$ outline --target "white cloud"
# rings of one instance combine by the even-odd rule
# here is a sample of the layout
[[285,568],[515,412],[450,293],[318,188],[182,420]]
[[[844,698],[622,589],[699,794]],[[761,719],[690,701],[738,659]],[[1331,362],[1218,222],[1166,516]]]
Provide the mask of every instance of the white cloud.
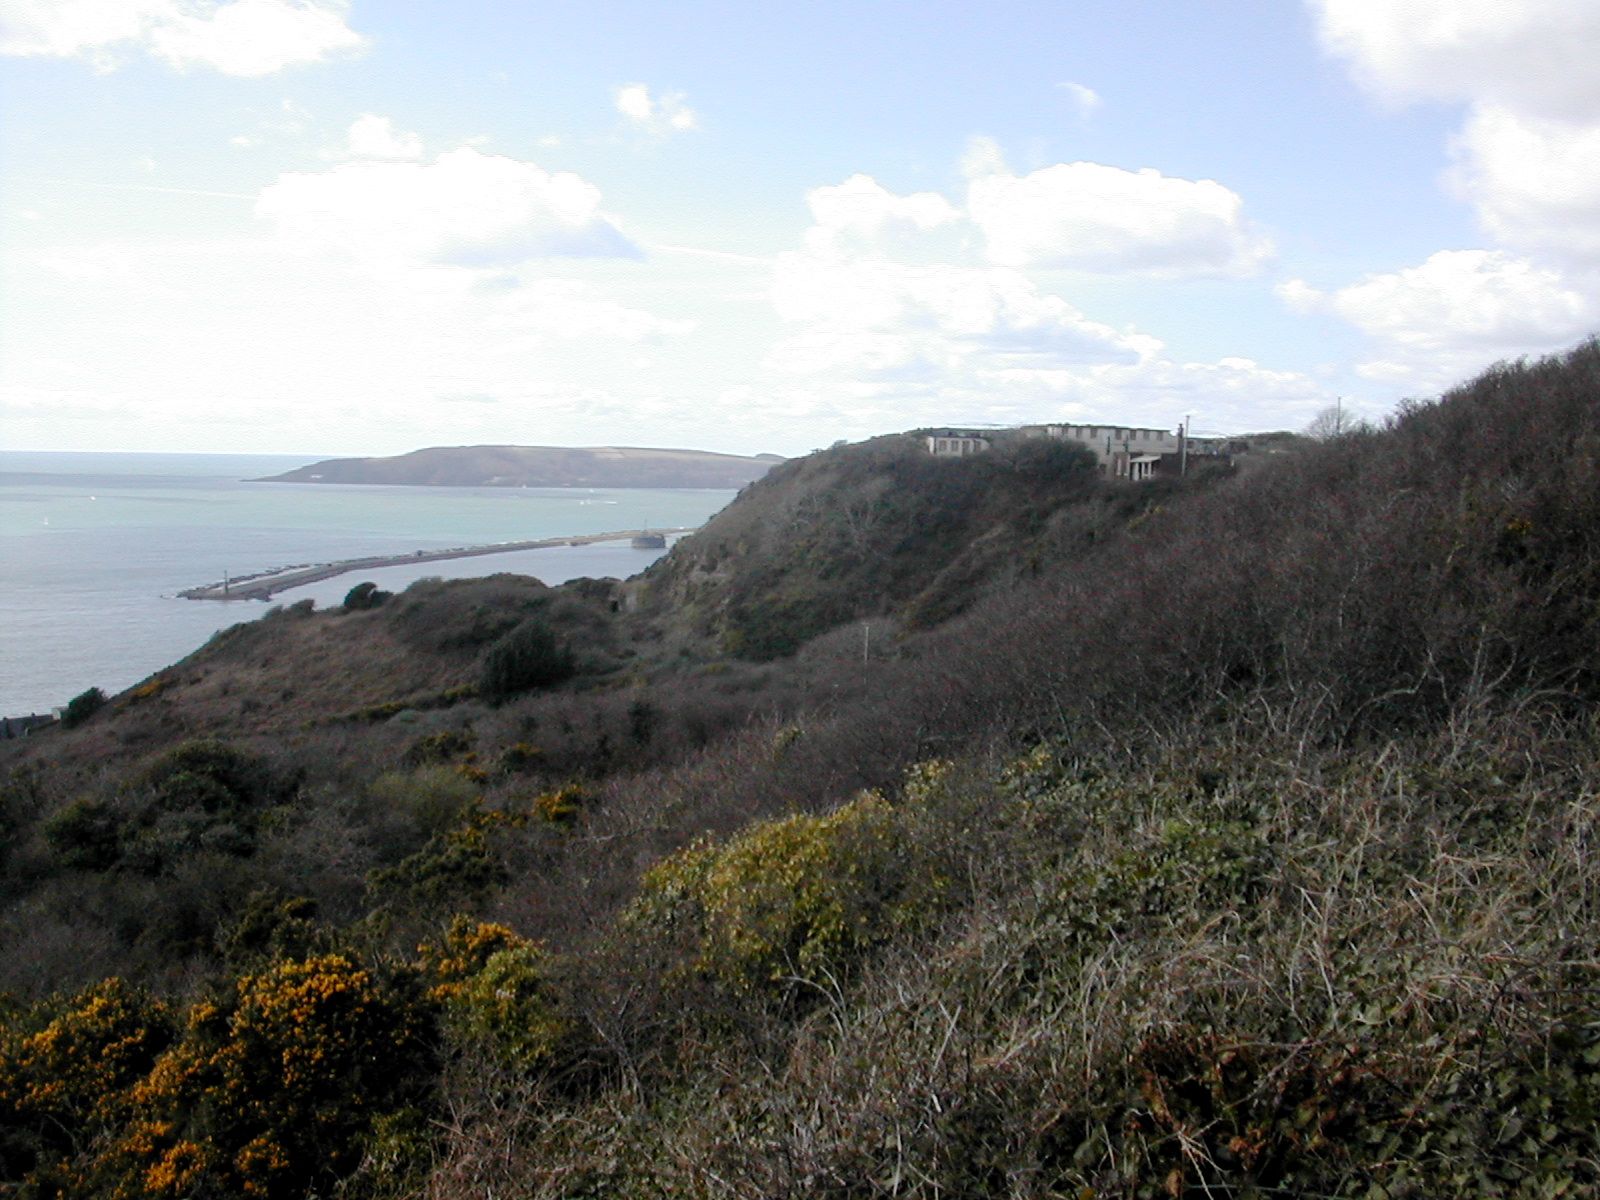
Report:
[[173,14],[173,0],[7,0],[0,8],[0,52],[8,55],[64,57],[93,56],[111,44],[144,38],[151,26]]
[[[1099,362],[1091,354],[1050,364],[1034,359],[975,354],[952,361],[916,357],[890,338],[862,338],[858,358],[844,362],[819,358],[809,373],[780,377],[751,396],[751,402],[781,411],[788,418],[804,413],[831,436],[857,437],[940,422],[1014,424],[1071,418],[1174,427],[1186,413],[1194,414],[1196,430],[1230,432],[1300,427],[1334,398],[1326,387],[1303,373],[1271,369],[1244,357],[1226,357],[1210,362],[1184,362],[1164,356],[1156,339],[1134,337],[1136,353],[1118,355],[1110,345]],[[789,360],[775,365],[798,367],[804,344],[786,344]]]
[[875,248],[895,236],[930,230],[959,220],[962,214],[940,194],[928,192],[902,196],[890,192],[868,175],[857,173],[840,184],[812,189],[806,196],[814,223],[807,236],[809,246],[818,251]]
[[1162,277],[1248,275],[1271,253],[1270,239],[1252,229],[1244,217],[1241,197],[1218,182],[1168,177],[1150,168],[1135,172],[1089,162],[1053,165],[1020,177],[1002,169],[969,178],[967,204],[969,214],[985,235],[990,260],[1004,266],[1064,267],[1097,272],[1141,274]]
[[1600,268],[1600,71],[1600,5],[1585,0],[1306,0],[1316,14],[1325,47],[1346,62],[1359,83],[1392,102],[1431,100],[1465,105],[1464,123],[1450,143],[1454,163],[1445,181],[1472,208],[1492,248],[1438,252],[1418,266],[1368,278],[1325,297],[1287,285],[1278,292],[1291,307],[1322,306],[1373,336],[1380,356],[1359,369],[1370,378],[1416,386],[1442,384],[1506,355],[1547,351],[1565,345],[1600,320],[1592,273]]
[[932,251],[927,235],[966,223],[963,213],[938,193],[895,194],[864,173],[836,185],[813,189],[806,197],[814,222],[804,235],[802,250],[779,255],[774,263],[772,301],[777,315],[795,329],[769,355],[769,365],[794,373],[832,372],[859,379],[929,382],[1003,364],[1133,360],[1150,348],[1145,342],[1091,321],[1060,297],[1042,293],[1022,271],[1004,267],[956,265]]
[[1454,145],[1458,163],[1452,180],[1459,193],[1475,204],[1484,232],[1506,245],[1543,252],[1560,261],[1600,263],[1600,122],[1576,123],[1560,119],[1525,116],[1503,108],[1488,106],[1475,110]]
[[780,369],[802,372],[839,371],[863,377],[946,375],[1007,365],[1132,361],[1157,348],[1155,341],[1092,321],[1060,297],[1042,293],[1022,273],[1008,269],[906,264],[879,258],[844,260],[802,252],[780,255],[774,272],[773,303],[781,319],[803,327],[780,343],[770,361]]
[[[973,229],[965,213],[937,194],[897,195],[863,174],[832,188],[817,188],[807,196],[815,223],[805,234],[802,249],[779,255],[773,268],[773,308],[789,328],[765,361],[776,377],[771,392],[796,404],[818,395],[832,428],[854,434],[944,420],[1012,423],[1075,415],[1166,424],[1190,410],[1206,412],[1210,423],[1234,430],[1260,426],[1265,411],[1281,424],[1301,424],[1328,399],[1320,385],[1296,372],[1277,372],[1240,357],[1199,364],[1171,361],[1157,337],[1094,320],[1062,296],[1046,292],[1020,266],[953,262],[933,251],[952,245],[932,239]],[[974,184],[1012,179],[992,142],[977,140],[967,158]]]
[[363,113],[349,128],[347,139],[349,154],[355,158],[388,161],[419,161],[423,156],[423,146],[419,136],[413,133],[396,131],[389,118]]
[[[278,448],[392,447],[396,451],[455,438],[512,441],[619,439],[638,427],[617,419],[600,435],[583,422],[600,398],[617,408],[643,386],[660,385],[651,368],[695,331],[681,308],[664,316],[648,311],[633,280],[620,287],[605,264],[568,263],[591,278],[548,278],[543,269],[491,272],[460,267],[376,273],[331,255],[286,255],[271,240],[103,245],[76,254],[38,252],[15,265],[26,274],[26,306],[18,306],[18,282],[5,299],[9,327],[20,336],[0,372],[0,394],[45,397],[39,412],[65,428],[67,412],[49,399],[70,394],[86,402],[108,396],[106,417],[115,417],[116,438],[171,437],[170,427],[213,430],[234,411],[266,426],[253,444]],[[496,405],[482,405],[482,428],[463,424],[479,418],[440,412],[436,398],[463,395],[495,396]],[[343,442],[328,442],[333,416],[342,408],[354,414]],[[102,438],[114,423],[82,421],[82,437]]]
[[647,86],[639,82],[619,87],[615,94],[615,104],[618,111],[637,127],[658,135],[687,132],[698,128],[698,115],[685,104],[683,94],[678,92],[665,93],[656,98],[652,97]]
[[1301,279],[1292,279],[1274,286],[1274,294],[1292,311],[1302,314],[1309,314],[1323,307],[1325,295]]
[[1565,285],[1558,274],[1499,251],[1465,250],[1437,252],[1419,266],[1368,277],[1333,294],[1332,309],[1359,327],[1386,340],[1422,349],[1444,349],[1460,345],[1478,345],[1491,352],[1513,351],[1545,339],[1551,345],[1581,333],[1592,316],[1592,303]]
[[367,40],[346,25],[343,5],[333,0],[163,0],[6,0],[0,11],[0,54],[86,58],[102,71],[116,66],[115,51],[131,44],[179,69],[207,67],[229,75],[253,77],[363,49]]
[[548,173],[535,164],[461,148],[441,156],[433,163],[358,161],[341,164],[321,173],[287,173],[262,191],[255,208],[258,215],[274,222],[287,244],[314,250],[350,253],[382,263],[486,267],[510,265],[538,257],[637,257],[638,251],[601,209],[599,190],[572,172]]
[[694,331],[694,320],[666,318],[597,295],[592,288],[571,280],[539,279],[508,281],[493,306],[486,309],[483,327],[490,335],[502,334],[573,340],[599,339],[634,342],[666,336],[680,336]]
[[975,136],[969,139],[960,163],[963,176],[969,180],[986,176],[1006,174],[1008,170],[1001,147],[993,138],[985,136]]
[[322,61],[335,54],[360,50],[366,40],[347,26],[341,10],[301,0],[236,0],[201,12],[179,12],[175,18],[155,25],[149,36],[149,49],[178,69],[204,65],[227,75],[253,77],[272,74],[289,66]]
[[1374,338],[1379,357],[1358,368],[1363,375],[1380,381],[1427,387],[1447,385],[1502,357],[1555,350],[1584,334],[1600,317],[1600,305],[1568,284],[1560,274],[1501,251],[1463,250],[1437,252],[1419,266],[1372,276],[1326,295],[1297,280],[1280,288],[1278,293],[1301,311],[1326,310],[1342,318]]
[[1327,49],[1347,61],[1358,79],[1375,92],[1393,100],[1428,99],[1495,103],[1546,116],[1576,118],[1593,116],[1600,105],[1600,73],[1593,68],[1600,55],[1600,5],[1580,0],[1309,0]]
[[1069,98],[1080,120],[1085,122],[1094,115],[1102,105],[1102,98],[1092,88],[1077,82],[1067,81],[1057,85]]
[[1458,0],[1311,0],[1325,46],[1346,61],[1361,84],[1392,101],[1428,99],[1467,104],[1466,122],[1451,143],[1456,165],[1448,178],[1456,193],[1475,208],[1480,227],[1499,245],[1541,253],[1566,266],[1600,264],[1600,70],[1600,5],[1586,0]]
[[1183,362],[1156,355],[1128,364],[1108,364],[1051,370],[1010,370],[990,381],[990,386],[1008,391],[1025,411],[1037,414],[1043,405],[1065,417],[1117,421],[1155,427],[1175,427],[1186,413],[1194,417],[1194,432],[1259,432],[1275,428],[1299,428],[1333,398],[1321,383],[1299,372],[1271,369],[1245,357],[1227,356],[1212,362]]
[[641,84],[631,84],[617,89],[615,100],[618,111],[636,123],[648,123],[653,115],[654,106],[649,96],[648,88]]

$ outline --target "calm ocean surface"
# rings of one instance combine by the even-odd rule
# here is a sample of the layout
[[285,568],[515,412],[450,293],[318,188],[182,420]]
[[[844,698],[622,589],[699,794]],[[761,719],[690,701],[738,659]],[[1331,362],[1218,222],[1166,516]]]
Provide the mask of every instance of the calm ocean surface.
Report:
[[[711,490],[440,488],[246,483],[313,461],[314,457],[0,452],[0,716],[46,711],[93,685],[114,694],[193,651],[215,631],[267,612],[266,603],[189,601],[175,597],[184,588],[280,567],[356,557],[639,528],[697,526],[733,498],[733,491]],[[647,567],[661,552],[633,550],[624,543],[517,552],[361,572],[278,594],[273,604],[314,598],[319,608],[337,605],[353,584],[367,578],[395,591],[424,576],[465,577],[507,571],[533,575],[551,584],[581,576],[629,576]]]

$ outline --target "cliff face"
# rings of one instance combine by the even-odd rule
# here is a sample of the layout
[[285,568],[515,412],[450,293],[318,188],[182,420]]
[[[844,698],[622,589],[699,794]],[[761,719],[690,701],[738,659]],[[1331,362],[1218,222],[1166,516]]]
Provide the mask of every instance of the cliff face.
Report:
[[431,447],[398,456],[327,460],[262,480],[268,482],[457,486],[665,488],[738,488],[762,476],[781,459],[775,456],[748,457],[692,450],[612,447],[582,448],[509,446]]

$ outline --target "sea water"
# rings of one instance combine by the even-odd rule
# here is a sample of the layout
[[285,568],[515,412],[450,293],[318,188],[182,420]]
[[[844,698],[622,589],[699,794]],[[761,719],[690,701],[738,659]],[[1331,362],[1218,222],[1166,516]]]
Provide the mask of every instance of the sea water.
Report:
[[[251,482],[314,461],[314,456],[98,454],[0,451],[0,717],[47,711],[94,685],[112,695],[190,653],[219,629],[265,614],[269,603],[197,601],[177,597],[186,588],[284,567],[369,556],[635,529],[698,526],[734,496],[727,490],[407,487]],[[313,598],[319,608],[338,604],[352,585],[368,578],[387,590],[400,590],[418,578],[478,576],[504,571],[533,575],[552,584],[581,576],[626,577],[646,568],[662,551],[636,550],[624,542],[514,552],[362,571],[279,593],[271,605]]]

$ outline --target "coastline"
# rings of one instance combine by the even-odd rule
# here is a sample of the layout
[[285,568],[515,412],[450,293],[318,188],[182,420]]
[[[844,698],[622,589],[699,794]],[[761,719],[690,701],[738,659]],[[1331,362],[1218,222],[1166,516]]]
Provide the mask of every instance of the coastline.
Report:
[[352,572],[520,551],[621,541],[649,535],[682,535],[694,532],[693,526],[664,529],[641,529],[519,541],[390,555],[372,556],[270,570],[184,590],[177,593],[179,598],[211,601],[267,600],[277,593]]

